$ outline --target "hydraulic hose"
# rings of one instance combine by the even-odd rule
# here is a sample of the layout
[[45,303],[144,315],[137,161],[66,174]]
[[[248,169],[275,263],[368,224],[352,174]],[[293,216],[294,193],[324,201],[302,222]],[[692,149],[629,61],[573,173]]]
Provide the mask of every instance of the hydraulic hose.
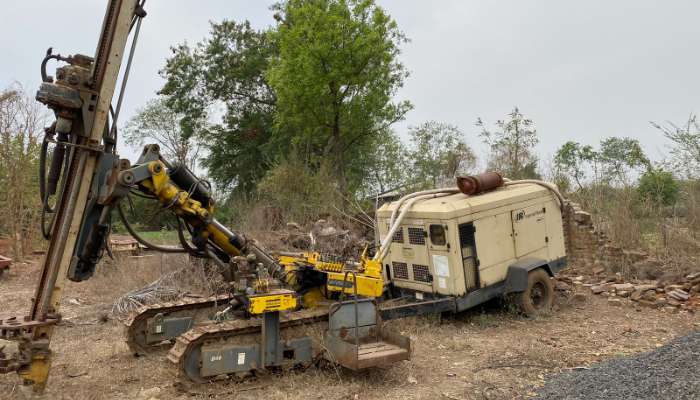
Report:
[[129,234],[141,244],[147,248],[166,253],[187,253],[189,250],[182,248],[176,248],[166,247],[158,245],[151,243],[146,240],[135,231],[132,226],[128,221],[122,207],[121,203],[117,203],[117,210],[121,220]]

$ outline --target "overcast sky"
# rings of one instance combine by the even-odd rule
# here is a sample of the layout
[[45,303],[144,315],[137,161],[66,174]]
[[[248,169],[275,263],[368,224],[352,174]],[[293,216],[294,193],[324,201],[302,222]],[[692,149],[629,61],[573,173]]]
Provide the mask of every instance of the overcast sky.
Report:
[[[460,0],[378,0],[380,4],[393,16],[411,41],[403,47],[402,61],[412,73],[397,98],[410,100],[416,108],[395,128],[402,133],[408,126],[432,119],[455,124],[465,132],[468,142],[481,151],[474,122],[480,116],[489,124],[504,116],[516,105],[536,123],[541,139],[539,151],[542,158],[549,158],[560,144],[570,139],[594,145],[607,136],[631,136],[639,139],[652,158],[661,159],[668,143],[648,122],[669,120],[680,122],[699,109],[697,95],[700,91],[700,23],[700,2],[689,0],[661,1],[646,0],[584,1],[543,0],[474,1]],[[78,52],[93,56],[106,2],[94,0],[39,0],[6,1],[0,17],[0,88],[17,81],[34,92],[40,81],[39,64],[48,46],[65,55]],[[196,43],[207,35],[210,20],[245,19],[262,28],[272,24],[271,2],[256,0],[147,0],[148,15],[143,26],[121,118],[124,122],[160,88],[162,81],[158,75],[171,46],[180,42]]]

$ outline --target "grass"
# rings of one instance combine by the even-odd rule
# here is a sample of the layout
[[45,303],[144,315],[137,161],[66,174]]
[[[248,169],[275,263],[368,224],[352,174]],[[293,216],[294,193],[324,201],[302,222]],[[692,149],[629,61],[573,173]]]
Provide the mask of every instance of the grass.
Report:
[[179,244],[179,241],[177,231],[173,230],[161,230],[159,231],[144,231],[138,232],[144,239],[155,244],[161,244],[174,245]]

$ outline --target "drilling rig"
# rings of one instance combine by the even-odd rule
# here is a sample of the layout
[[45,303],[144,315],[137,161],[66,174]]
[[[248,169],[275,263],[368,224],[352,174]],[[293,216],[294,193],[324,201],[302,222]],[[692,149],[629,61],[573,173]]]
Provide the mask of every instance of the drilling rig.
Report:
[[[355,371],[409,359],[412,347],[408,338],[385,329],[383,321],[411,316],[462,311],[501,295],[514,299],[524,314],[534,314],[551,308],[553,297],[552,277],[567,265],[561,212],[565,201],[554,185],[536,180],[510,181],[493,172],[457,179],[457,187],[416,192],[387,203],[377,210],[377,250],[371,255],[366,248],[357,261],[332,258],[311,252],[272,255],[257,243],[216,220],[217,205],[208,184],[183,165],[164,159],[157,144],[146,145],[135,164],[117,155],[118,119],[142,21],[146,16],[143,0],[109,0],[95,56],[63,56],[48,50],[41,64],[42,82],[35,98],[53,111],[56,120],[46,131],[40,157],[40,188],[42,203],[42,231],[49,243],[28,316],[0,320],[0,339],[16,341],[18,350],[8,354],[0,347],[0,373],[17,372],[24,383],[40,393],[46,386],[53,356],[49,342],[61,318],[60,307],[66,279],[78,282],[90,279],[104,254],[109,252],[108,242],[114,214],[141,244],[158,251],[183,253],[212,262],[227,282],[229,290],[213,297],[154,304],[139,309],[126,321],[126,340],[132,353],[141,355],[171,345],[168,356],[182,378],[201,383],[223,377],[311,363],[321,357]],[[178,223],[179,248],[157,246],[143,239],[130,224],[121,205],[131,195],[145,197],[173,213]],[[52,60],[61,63],[53,77],[46,74],[47,63]],[[120,70],[130,36],[132,42],[124,71]],[[121,88],[114,98],[121,71]]]
[[[149,307],[133,317],[127,327],[128,342],[136,354],[163,340],[178,338],[169,356],[184,377],[200,382],[224,375],[309,363],[323,352],[327,358],[353,369],[362,369],[409,358],[410,348],[408,339],[394,335],[383,335],[374,297],[380,296],[384,289],[380,262],[364,257],[358,262],[348,263],[326,260],[314,253],[273,257],[253,241],[226,227],[215,218],[215,205],[209,185],[186,167],[163,159],[157,145],[147,145],[135,164],[119,157],[116,150],[118,118],[142,21],[146,16],[143,0],[109,0],[95,56],[54,54],[49,48],[41,64],[42,83],[35,98],[53,111],[56,120],[46,131],[40,158],[40,174],[42,206],[42,230],[49,243],[29,314],[21,318],[10,318],[0,321],[0,339],[17,341],[17,351],[9,355],[0,350],[0,372],[17,372],[25,384],[40,392],[46,387],[52,356],[49,342],[61,318],[60,307],[66,279],[78,282],[89,279],[107,249],[113,214],[119,214],[130,233],[147,246],[163,251],[186,253],[211,260],[231,284],[229,293],[200,301],[162,304]],[[132,194],[148,197],[175,215],[180,226],[181,249],[163,248],[145,242],[130,226],[119,203]],[[195,325],[193,316],[196,312],[223,303],[226,308],[219,310],[211,321]],[[303,326],[321,323],[326,332],[320,343],[304,333]],[[114,97],[129,36],[131,45],[115,105]],[[50,60],[62,63],[53,78],[45,71]],[[344,302],[319,302],[320,298],[337,299],[339,294]]]

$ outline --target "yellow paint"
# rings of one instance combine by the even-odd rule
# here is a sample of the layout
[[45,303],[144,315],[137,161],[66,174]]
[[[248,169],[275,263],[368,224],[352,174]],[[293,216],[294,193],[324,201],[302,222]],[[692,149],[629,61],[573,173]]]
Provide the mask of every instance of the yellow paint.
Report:
[[298,304],[296,293],[288,290],[278,290],[273,292],[261,294],[252,295],[248,297],[249,302],[248,311],[251,314],[258,315],[267,312],[290,310],[295,309]]
[[[358,274],[357,277],[357,295],[365,297],[380,297],[383,293],[384,287],[383,280]],[[344,272],[342,273],[328,273],[327,290],[330,292],[344,292],[347,294],[354,294],[354,278],[353,274],[347,274],[347,280]]]

